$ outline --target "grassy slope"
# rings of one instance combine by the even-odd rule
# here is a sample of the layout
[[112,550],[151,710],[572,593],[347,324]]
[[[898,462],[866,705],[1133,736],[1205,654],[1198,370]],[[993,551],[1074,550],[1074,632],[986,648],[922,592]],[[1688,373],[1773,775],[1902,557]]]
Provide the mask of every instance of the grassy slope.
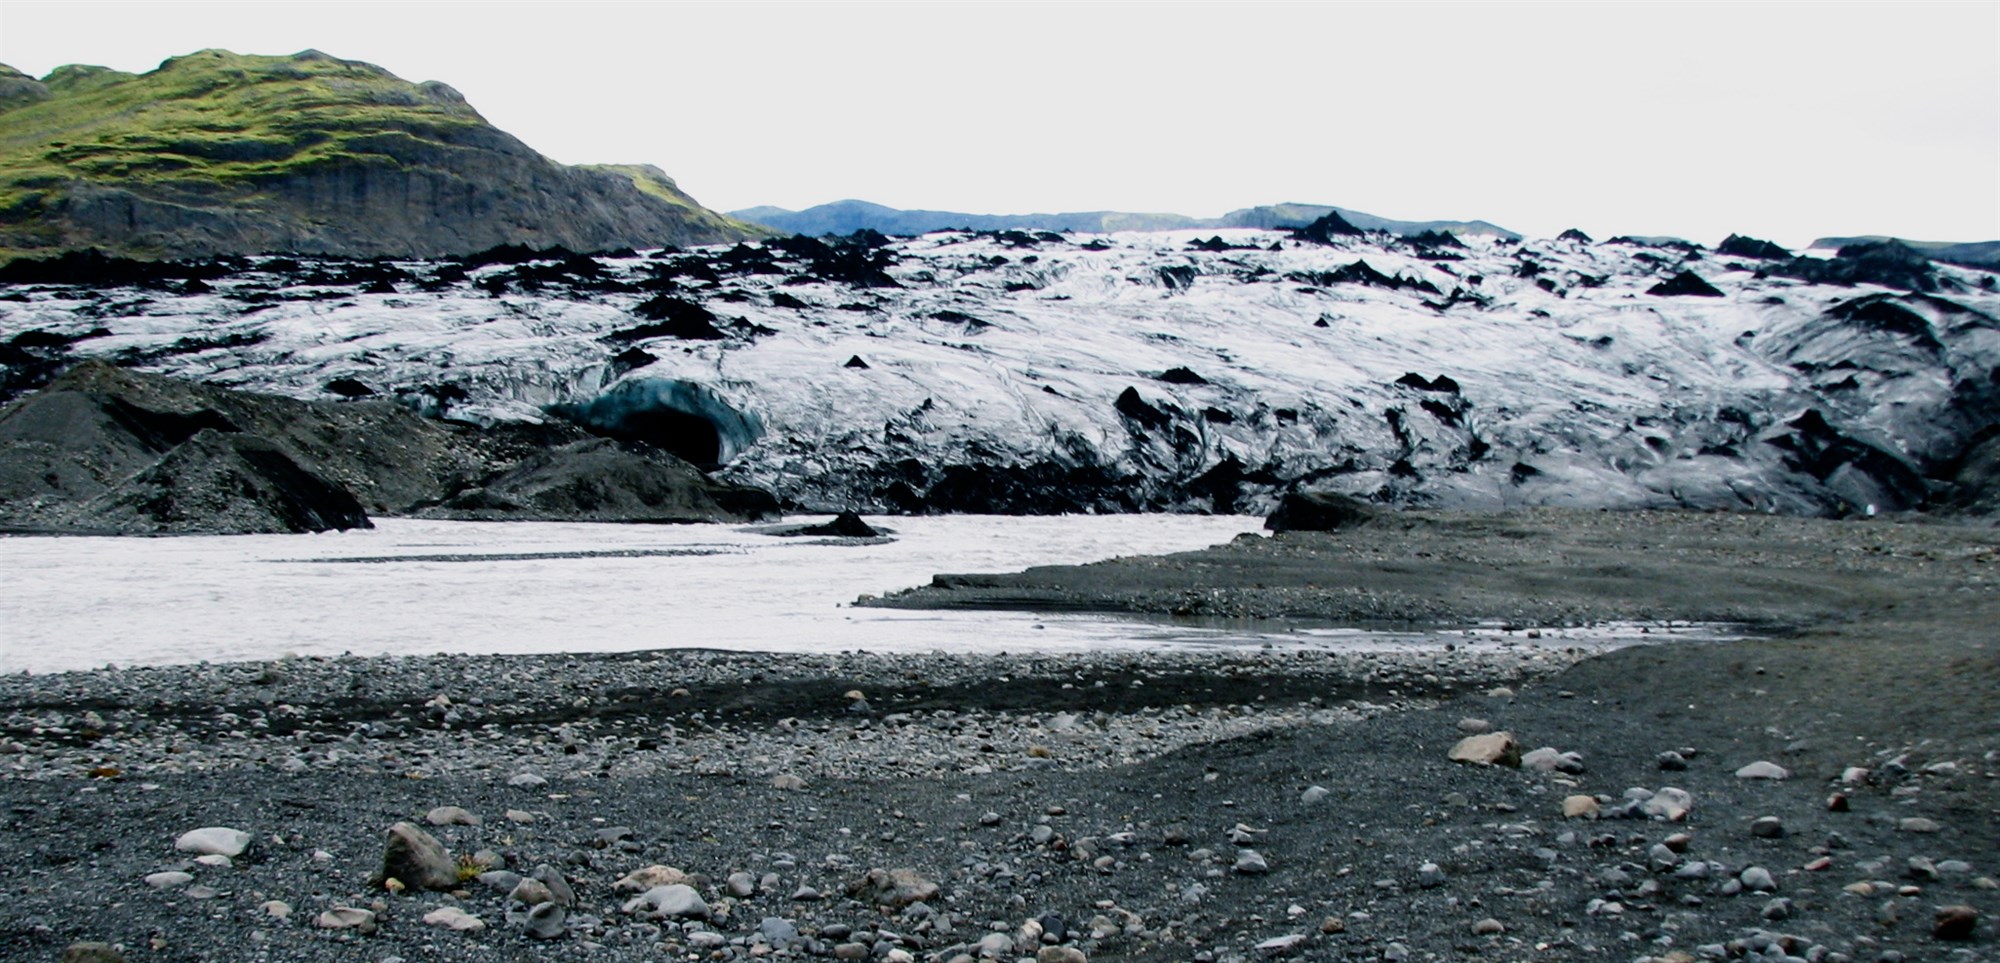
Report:
[[[159,69],[140,75],[78,65],[59,68],[43,80],[51,95],[47,100],[0,102],[0,223],[32,238],[39,232],[37,222],[77,180],[108,185],[170,202],[257,204],[260,190],[303,171],[350,164],[401,166],[474,150],[525,146],[493,128],[453,90],[439,83],[409,84],[381,68],[310,51],[292,56],[259,56],[207,50],[165,61]],[[620,168],[642,192],[731,231],[755,232],[701,207],[654,169]]]

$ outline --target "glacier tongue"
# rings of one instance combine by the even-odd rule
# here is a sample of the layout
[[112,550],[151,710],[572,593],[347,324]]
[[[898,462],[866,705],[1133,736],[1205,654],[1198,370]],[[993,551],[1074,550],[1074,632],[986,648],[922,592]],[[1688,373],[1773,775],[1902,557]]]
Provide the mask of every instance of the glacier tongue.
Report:
[[[2000,409],[2000,302],[1989,273],[1937,265],[1938,293],[1827,285],[1764,273],[1764,262],[1675,246],[1470,238],[1453,247],[1376,235],[1307,243],[1275,231],[1083,235],[951,232],[901,240],[785,241],[595,260],[599,271],[565,276],[577,259],[549,267],[400,263],[403,284],[344,285],[320,263],[267,260],[187,292],[17,283],[0,301],[0,339],[69,340],[67,352],[251,390],[323,399],[335,381],[399,397],[424,411],[476,422],[542,419],[554,410],[711,457],[724,475],[807,507],[897,511],[1266,510],[1287,487],[1325,488],[1392,502],[1461,506],[1663,506],[1821,513],[1915,508]],[[1647,293],[1689,270],[1719,295]],[[688,326],[636,324],[660,316]]]

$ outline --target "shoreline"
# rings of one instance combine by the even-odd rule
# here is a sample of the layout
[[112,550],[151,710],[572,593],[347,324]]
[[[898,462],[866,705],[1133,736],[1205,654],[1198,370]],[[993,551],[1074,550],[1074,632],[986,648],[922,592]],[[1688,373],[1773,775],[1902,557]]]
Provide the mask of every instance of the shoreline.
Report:
[[[1996,650],[2000,532],[1967,527],[1651,514],[1525,513],[1499,517],[1394,519],[1378,528],[1234,542],[1205,551],[989,577],[970,590],[1109,607],[1177,604],[1194,592],[1220,610],[1332,610],[1372,596],[1385,610],[1590,613],[1635,601],[1655,611],[1759,611],[1785,634],[1585,652],[1562,647],[1386,653],[1265,650],[1047,655],[752,654],[680,650],[589,656],[421,656],[140,668],[0,678],[0,790],[12,831],[0,835],[0,956],[52,960],[76,940],[119,943],[127,960],[585,959],[1160,960],[1758,959],[1975,961],[2000,945],[2000,650]],[[368,881],[398,820],[433,833],[449,853],[526,876],[545,865],[575,893],[544,940],[515,892],[469,878],[455,890],[390,892]],[[706,915],[660,917],[614,884],[652,864],[682,872]],[[1547,768],[1458,765],[1446,751],[1478,729],[1507,730]],[[214,866],[173,848],[181,833],[208,825],[243,829],[254,845]],[[937,887],[933,897],[883,908],[869,872],[906,869]],[[1687,795],[1678,819],[1616,818],[1670,789]],[[322,927],[322,912],[366,911],[373,932]],[[446,908],[482,921],[476,933],[423,922]],[[1965,940],[1937,927],[1941,910],[1970,911]]]

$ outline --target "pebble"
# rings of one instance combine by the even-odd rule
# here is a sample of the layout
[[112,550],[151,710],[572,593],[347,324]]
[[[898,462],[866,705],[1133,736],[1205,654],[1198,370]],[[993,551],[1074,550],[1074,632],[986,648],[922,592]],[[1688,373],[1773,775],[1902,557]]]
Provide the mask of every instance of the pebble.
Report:
[[1231,868],[1234,873],[1247,875],[1257,875],[1269,872],[1269,866],[1265,858],[1254,849],[1241,849],[1238,854]]
[[1594,818],[1598,816],[1602,808],[1594,796],[1582,794],[1573,794],[1564,798],[1562,802],[1562,813],[1565,818],[1573,819],[1584,818]]
[[536,816],[530,812],[518,809],[507,809],[504,814],[504,818],[513,823],[522,825],[531,824],[536,821]]
[[1664,771],[1683,771],[1687,769],[1689,764],[1686,758],[1678,752],[1669,750],[1659,753],[1655,758],[1656,767]]
[[1473,924],[1473,932],[1478,935],[1498,935],[1506,932],[1506,926],[1496,919],[1490,917],[1479,920]]
[[1748,764],[1735,771],[1735,777],[1743,779],[1782,780],[1790,778],[1790,772],[1782,767],[1770,762],[1760,760]]
[[154,873],[144,877],[144,881],[148,886],[159,889],[173,888],[187,885],[192,882],[194,878],[191,874],[180,871],[164,871]]
[[1087,963],[1087,956],[1081,950],[1071,946],[1046,946],[1038,950],[1035,957],[1036,963]]
[[756,892],[756,880],[750,873],[740,871],[731,874],[726,878],[725,885],[730,894],[738,898],[748,898]]
[[1750,828],[1751,835],[1758,838],[1773,839],[1783,838],[1787,833],[1781,820],[1774,816],[1762,816],[1753,821]]
[[548,785],[548,780],[541,776],[533,773],[523,772],[510,777],[506,782],[510,787],[530,790],[539,789]]
[[1446,874],[1440,866],[1432,861],[1421,864],[1418,870],[1418,885],[1422,888],[1435,888],[1444,884],[1446,880]]
[[269,917],[281,920],[289,918],[293,911],[290,904],[280,900],[269,900],[259,905],[259,909]]
[[788,773],[782,773],[772,777],[770,784],[772,788],[784,791],[800,791],[805,789],[807,784],[804,779],[796,775]]
[[1300,798],[1301,803],[1305,805],[1314,805],[1324,801],[1332,795],[1331,791],[1319,785],[1312,785],[1302,792]]
[[428,925],[458,932],[474,933],[483,931],[487,928],[485,923],[476,916],[456,907],[446,906],[434,910],[422,917],[422,922]]
[[1493,732],[1493,725],[1490,721],[1479,718],[1467,717],[1460,720],[1457,724],[1457,729],[1462,733],[1468,735],[1478,735]]
[[1941,831],[1941,825],[1933,820],[1923,817],[1907,817],[1900,820],[1897,825],[1899,830],[1904,832],[1924,834],[1933,834]]
[[194,862],[199,865],[211,868],[222,869],[232,868],[234,864],[230,857],[217,854],[209,854],[194,858]]
[[251,833],[228,827],[204,827],[186,832],[177,838],[174,846],[177,851],[208,855],[218,855],[231,858],[241,855],[252,840]]

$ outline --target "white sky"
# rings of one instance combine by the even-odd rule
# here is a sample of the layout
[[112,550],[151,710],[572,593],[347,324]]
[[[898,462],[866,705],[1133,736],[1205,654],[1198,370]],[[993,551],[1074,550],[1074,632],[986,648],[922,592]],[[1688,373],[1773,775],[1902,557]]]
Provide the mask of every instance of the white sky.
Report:
[[851,196],[899,207],[990,213],[1109,209],[1213,216],[1238,207],[1287,201],[1330,203],[1397,218],[1482,218],[1540,237],[1575,225],[1593,234],[1675,234],[1712,244],[1734,230],[1800,247],[1819,235],[1888,234],[1927,240],[2000,240],[2000,3],[1896,4],[1741,3],[905,3],[113,2],[0,0],[0,60],[37,77],[64,63],[93,63],[141,73],[168,57],[210,47],[276,55],[310,47],[456,87],[492,122],[561,162],[653,162],[704,203],[725,210],[767,203],[796,209]]

